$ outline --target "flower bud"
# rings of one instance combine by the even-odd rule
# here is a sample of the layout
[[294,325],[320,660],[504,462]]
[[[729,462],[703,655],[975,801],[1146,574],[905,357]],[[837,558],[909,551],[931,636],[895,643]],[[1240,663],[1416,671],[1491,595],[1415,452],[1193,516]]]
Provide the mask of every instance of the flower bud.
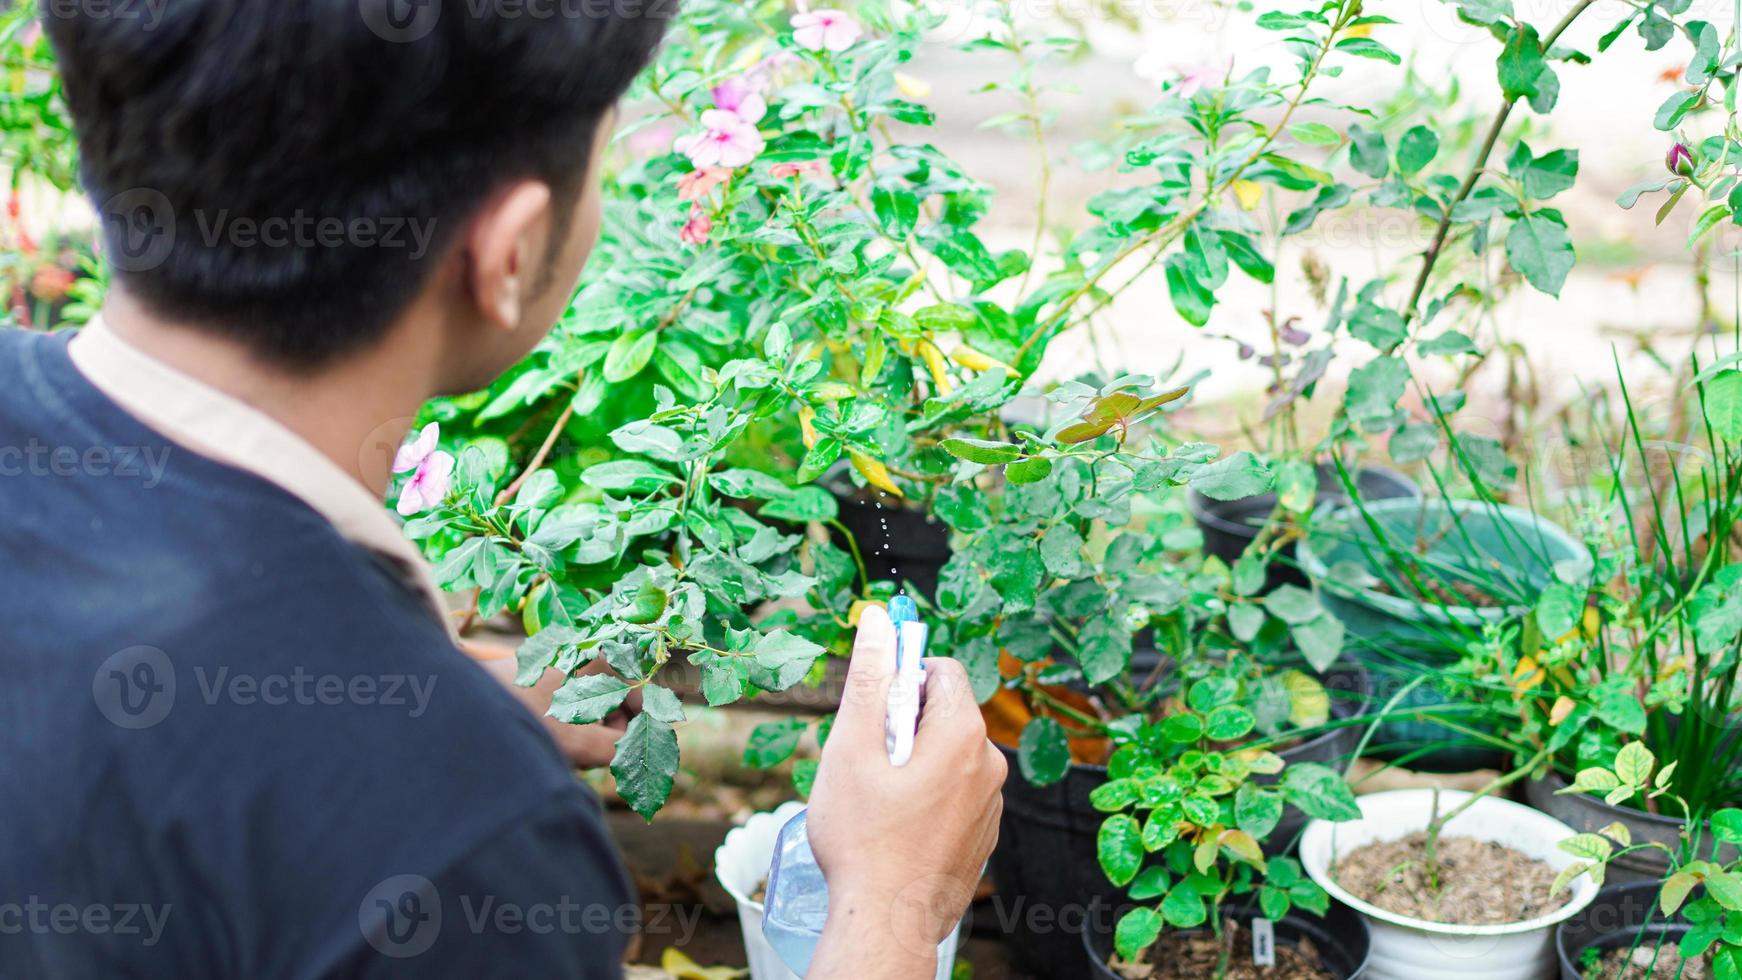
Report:
[[1694,160],[1690,150],[1683,144],[1679,142],[1672,145],[1665,158],[1665,165],[1670,172],[1680,176],[1691,176],[1695,169]]

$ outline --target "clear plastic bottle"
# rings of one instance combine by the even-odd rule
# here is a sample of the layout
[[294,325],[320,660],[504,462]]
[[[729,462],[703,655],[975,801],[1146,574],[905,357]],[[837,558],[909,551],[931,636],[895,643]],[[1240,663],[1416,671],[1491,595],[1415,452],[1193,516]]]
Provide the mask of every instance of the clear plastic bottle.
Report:
[[[806,974],[828,916],[827,885],[808,841],[807,808],[790,819],[778,834],[768,880],[763,923],[764,935],[787,966],[801,976]],[[920,668],[925,646],[925,626],[918,622],[917,609],[911,598],[901,594],[889,602],[889,614],[897,632],[897,665],[895,682],[891,684],[886,740],[893,764],[904,765],[912,747],[912,736],[918,713],[918,699],[923,688],[923,674]]]

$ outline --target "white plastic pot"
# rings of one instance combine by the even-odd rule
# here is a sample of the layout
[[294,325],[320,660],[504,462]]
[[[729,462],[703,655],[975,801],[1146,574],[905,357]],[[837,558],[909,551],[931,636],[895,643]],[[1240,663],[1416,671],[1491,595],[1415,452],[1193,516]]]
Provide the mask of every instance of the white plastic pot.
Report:
[[[763,904],[750,898],[767,877],[779,830],[804,807],[803,803],[794,801],[783,804],[774,811],[754,814],[744,825],[728,832],[723,843],[715,852],[716,878],[736,902],[751,980],[800,980],[783,962],[763,934]],[[959,927],[938,946],[937,980],[950,980],[960,932]],[[866,955],[875,955],[875,950],[868,950]]]
[[[1357,798],[1362,818],[1339,823],[1316,819],[1306,827],[1298,854],[1305,871],[1335,899],[1365,916],[1371,929],[1372,944],[1366,975],[1367,980],[1432,980],[1479,977],[1483,980],[1540,980],[1557,975],[1558,967],[1552,941],[1554,926],[1585,908],[1597,895],[1598,886],[1582,875],[1571,885],[1572,901],[1551,914],[1515,924],[1459,925],[1422,921],[1380,909],[1350,894],[1333,880],[1329,870],[1340,857],[1367,843],[1399,839],[1424,829],[1431,818],[1434,792],[1425,788],[1377,793]],[[1487,796],[1449,822],[1443,834],[1499,843],[1560,869],[1578,861],[1556,846],[1576,831],[1536,809]],[[1442,813],[1470,798],[1470,793],[1442,790],[1438,795]]]

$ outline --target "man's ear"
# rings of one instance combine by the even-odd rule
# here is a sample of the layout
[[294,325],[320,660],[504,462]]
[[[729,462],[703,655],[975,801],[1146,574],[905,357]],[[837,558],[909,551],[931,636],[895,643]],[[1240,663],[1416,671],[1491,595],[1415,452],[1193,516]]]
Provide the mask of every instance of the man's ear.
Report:
[[498,329],[512,331],[521,324],[524,305],[536,283],[549,246],[553,223],[551,187],[538,180],[521,180],[494,196],[474,217],[467,242],[468,262],[468,287],[482,317]]

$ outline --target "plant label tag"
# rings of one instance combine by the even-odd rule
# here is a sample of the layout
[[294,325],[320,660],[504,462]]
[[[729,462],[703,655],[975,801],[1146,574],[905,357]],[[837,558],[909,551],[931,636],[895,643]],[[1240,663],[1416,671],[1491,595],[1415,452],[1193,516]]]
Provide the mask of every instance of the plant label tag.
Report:
[[1252,961],[1255,966],[1268,967],[1275,965],[1274,930],[1272,921],[1264,918],[1254,918],[1249,925],[1252,938]]

